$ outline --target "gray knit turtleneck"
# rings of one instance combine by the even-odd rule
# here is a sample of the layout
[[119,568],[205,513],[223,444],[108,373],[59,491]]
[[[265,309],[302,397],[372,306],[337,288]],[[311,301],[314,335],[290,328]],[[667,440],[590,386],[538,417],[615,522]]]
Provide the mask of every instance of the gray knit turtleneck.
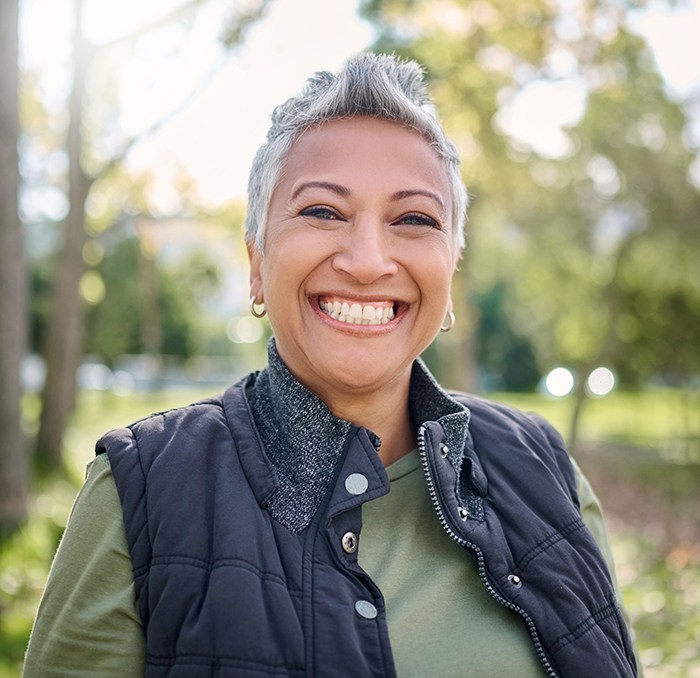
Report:
[[279,485],[267,508],[273,517],[293,531],[299,531],[308,525],[325,494],[343,449],[344,443],[351,424],[334,416],[323,402],[295,379],[279,356],[273,338],[268,345],[268,367],[261,372],[248,392],[248,396],[254,419],[266,453],[275,469]]
[[[262,444],[277,476],[278,487],[266,508],[273,517],[292,531],[301,531],[308,525],[326,494],[352,424],[336,417],[320,399],[296,380],[279,355],[273,338],[268,346],[268,365],[247,388],[247,395]],[[410,413],[415,425],[428,421],[439,421],[445,433],[453,465],[459,477],[462,460],[462,451],[469,420],[469,411],[443,391],[419,358],[414,364],[411,380]],[[481,500],[471,487],[462,485],[456,489],[470,509],[470,515],[482,515]]]

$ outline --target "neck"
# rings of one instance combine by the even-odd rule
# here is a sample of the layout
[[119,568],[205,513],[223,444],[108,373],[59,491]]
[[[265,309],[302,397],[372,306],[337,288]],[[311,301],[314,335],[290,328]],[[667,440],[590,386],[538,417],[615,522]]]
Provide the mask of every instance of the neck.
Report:
[[409,413],[409,393],[410,371],[398,383],[391,384],[380,390],[367,394],[319,394],[335,416],[370,430],[380,438],[381,442],[379,456],[386,467],[416,447],[416,434]]
[[311,394],[338,419],[371,430],[381,441],[379,456],[386,467],[415,448],[417,444],[415,427],[412,422],[409,405],[409,395],[413,365],[409,365],[391,380],[378,388],[374,385],[366,388],[360,388],[328,382],[310,384],[306,383],[291,371],[278,351],[276,343],[271,341],[268,351],[270,366],[277,366],[279,375],[287,374],[298,384]]

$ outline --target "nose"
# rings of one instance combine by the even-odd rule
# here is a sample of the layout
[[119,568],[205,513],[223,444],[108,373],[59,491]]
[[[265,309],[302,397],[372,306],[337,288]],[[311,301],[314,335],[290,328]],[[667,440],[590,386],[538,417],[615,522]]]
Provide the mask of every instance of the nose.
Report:
[[355,222],[343,235],[340,247],[332,262],[334,269],[350,276],[360,283],[366,285],[373,283],[383,277],[393,275],[398,272],[398,265],[393,257],[391,243],[389,242],[390,234],[386,232],[384,224],[374,219],[363,219]]

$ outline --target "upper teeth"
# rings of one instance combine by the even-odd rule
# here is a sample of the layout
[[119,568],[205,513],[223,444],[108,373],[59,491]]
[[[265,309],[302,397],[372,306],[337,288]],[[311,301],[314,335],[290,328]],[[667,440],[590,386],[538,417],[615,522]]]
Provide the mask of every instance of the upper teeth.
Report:
[[392,306],[384,307],[336,301],[319,301],[320,308],[329,316],[337,320],[351,324],[366,325],[373,325],[386,324],[396,316]]

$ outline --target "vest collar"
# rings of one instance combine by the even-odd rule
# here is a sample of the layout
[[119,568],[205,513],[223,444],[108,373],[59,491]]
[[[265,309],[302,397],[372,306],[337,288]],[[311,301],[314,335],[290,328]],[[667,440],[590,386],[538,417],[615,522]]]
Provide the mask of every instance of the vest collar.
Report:
[[246,390],[256,426],[264,449],[274,469],[278,483],[277,491],[271,497],[266,507],[273,517],[294,532],[307,526],[325,495],[344,447],[345,439],[351,427],[350,423],[334,416],[322,400],[302,385],[288,369],[277,351],[275,342],[272,338],[268,345],[268,365]]
[[[304,529],[310,522],[328,490],[343,452],[347,436],[354,429],[354,425],[333,415],[324,402],[300,383],[291,373],[279,355],[274,338],[268,343],[268,367],[250,377],[245,384],[245,392],[261,443],[272,470],[268,475],[261,501],[274,518],[294,532]],[[421,359],[416,359],[412,369],[409,402],[410,414],[416,428],[427,422],[437,422],[443,429],[452,465],[459,476],[470,417],[469,410],[446,393],[438,384]],[[368,431],[369,440],[378,448],[380,442],[377,436]]]

